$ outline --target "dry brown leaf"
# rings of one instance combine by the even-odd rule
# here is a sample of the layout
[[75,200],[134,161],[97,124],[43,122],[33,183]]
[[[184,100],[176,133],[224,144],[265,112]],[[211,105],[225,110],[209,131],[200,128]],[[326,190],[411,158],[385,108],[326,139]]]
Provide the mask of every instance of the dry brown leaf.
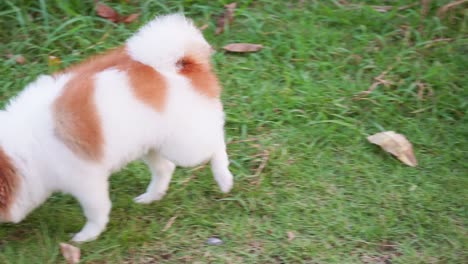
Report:
[[218,19],[217,23],[217,27],[215,33],[216,35],[220,34],[224,31],[224,27],[228,24],[232,23],[234,18],[234,13],[236,6],[237,8],[237,3],[235,2],[223,6],[225,7],[225,11],[223,15]]
[[96,11],[99,16],[104,18],[110,21],[114,22],[118,22],[120,17],[117,11],[116,12],[113,8],[106,5],[102,3],[97,3],[96,7]]
[[66,243],[60,243],[60,249],[63,256],[67,262],[69,264],[74,264],[79,263],[80,259],[80,249],[76,247]]
[[121,16],[116,10],[111,7],[99,2],[96,5],[96,11],[99,16],[104,18],[115,23],[131,23],[137,19],[140,15],[140,13],[134,13],[127,16]]
[[26,60],[24,56],[22,55],[14,55],[10,53],[5,56],[9,59],[15,58],[15,62],[22,65],[23,64],[27,61]]
[[137,19],[140,15],[140,13],[134,13],[132,14],[122,18],[121,21],[125,23],[131,23]]
[[417,166],[417,161],[414,154],[412,145],[407,139],[404,135],[396,133],[393,131],[387,131],[381,132],[367,137],[368,141],[381,147],[386,151],[397,157],[401,161],[405,164],[413,167]]
[[231,52],[242,53],[251,52],[255,52],[261,50],[263,47],[264,46],[259,44],[241,43],[231,43],[233,44],[229,44],[223,47],[224,50]]
[[295,235],[294,232],[290,231],[287,232],[288,241],[291,241],[295,239]]
[[26,61],[25,57],[22,55],[17,55],[15,59],[16,63],[20,64],[24,64]]

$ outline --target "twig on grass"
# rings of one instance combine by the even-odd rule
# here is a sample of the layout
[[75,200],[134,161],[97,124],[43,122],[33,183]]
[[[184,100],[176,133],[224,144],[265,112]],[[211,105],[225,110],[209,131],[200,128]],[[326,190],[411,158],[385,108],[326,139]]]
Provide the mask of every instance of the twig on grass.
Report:
[[209,25],[208,24],[204,24],[198,28],[200,29],[198,30],[203,31],[209,27]]
[[424,28],[424,21],[429,12],[430,8],[430,4],[431,0],[421,0],[421,16],[419,24],[419,31],[420,33],[423,32]]
[[[378,12],[384,13],[395,9],[398,11],[401,11],[418,5],[420,3],[416,2],[414,3],[413,3],[401,6],[383,5],[370,5],[371,8]],[[344,0],[340,0],[342,1],[333,1],[333,3],[337,6],[341,7],[342,6],[346,6],[357,9],[365,6],[367,5],[361,4],[351,4]]]
[[181,182],[182,187],[183,186],[187,185],[190,181],[197,177],[196,172],[206,168],[207,164],[207,163],[201,165],[191,169],[188,171],[192,172],[191,176]]
[[243,143],[246,142],[259,141],[259,138],[246,138],[248,139],[234,140],[227,143],[228,145],[231,144]]
[[384,79],[388,72],[392,70],[394,66],[392,65],[390,65],[386,70],[381,73],[376,77],[374,77],[374,81],[369,88],[365,91],[363,91],[354,96],[353,100],[361,100],[368,95],[374,91],[379,85],[383,85],[387,87],[392,84],[394,84],[392,82]]
[[182,185],[184,186],[190,182],[192,180],[197,177],[197,176],[194,172],[191,176],[181,182]]
[[441,17],[439,18],[444,18],[448,12],[457,7],[464,4],[468,3],[468,0],[457,0],[459,1],[454,1],[447,4],[439,8],[437,12],[437,16]]
[[365,244],[368,245],[375,245],[381,247],[388,247],[393,248],[397,246],[397,245],[389,243],[375,243],[362,240],[356,239],[358,240],[352,239],[352,241]]
[[199,171],[200,170],[204,169],[207,165],[205,162],[204,164],[200,165],[189,170],[191,172]]
[[419,100],[424,100],[425,98],[424,93],[426,90],[428,91],[427,96],[429,97],[433,96],[434,91],[433,90],[433,89],[429,87],[425,84],[417,80],[416,85],[418,88],[417,95]]
[[382,13],[390,11],[394,9],[398,10],[396,11],[401,11],[415,6],[419,4],[417,3],[418,2],[414,3],[398,7],[392,6],[371,6],[373,9],[377,11]]
[[425,42],[424,44],[424,48],[427,48],[433,46],[433,44],[439,43],[442,42],[450,42],[454,40],[453,38],[439,38],[429,41]]
[[170,218],[168,222],[167,222],[165,226],[162,230],[162,232],[166,232],[174,223],[177,217],[178,216],[174,216]]
[[262,159],[260,164],[255,171],[253,178],[259,178],[253,183],[257,186],[259,186],[262,180],[263,179],[259,177],[265,168],[268,162],[270,156],[270,152],[268,150],[264,150],[261,154]]
[[95,48],[95,47],[100,45],[105,42],[105,41],[110,35],[109,31],[105,32],[99,40],[93,44],[86,48],[88,49],[86,50],[90,50]]

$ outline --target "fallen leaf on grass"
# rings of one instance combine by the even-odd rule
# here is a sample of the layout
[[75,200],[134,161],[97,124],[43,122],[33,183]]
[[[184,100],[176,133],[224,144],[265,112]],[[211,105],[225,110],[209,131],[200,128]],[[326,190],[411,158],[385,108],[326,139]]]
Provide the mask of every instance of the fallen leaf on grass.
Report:
[[223,47],[224,50],[231,52],[242,53],[251,52],[255,52],[261,50],[263,47],[264,46],[259,44],[241,43],[231,43],[233,44],[229,44]]
[[232,23],[234,18],[234,13],[236,6],[237,8],[237,3],[235,2],[223,6],[225,7],[225,11],[223,15],[218,19],[217,23],[217,27],[215,33],[216,35],[220,34],[224,31],[224,27],[228,24]]
[[80,259],[80,249],[76,247],[69,244],[64,243],[60,243],[60,249],[63,257],[64,257],[68,264],[72,264],[79,263]]
[[99,16],[108,20],[115,23],[131,23],[137,19],[139,17],[140,13],[134,13],[127,16],[121,16],[116,10],[109,6],[102,3],[98,2],[96,6],[96,11]]
[[130,15],[122,18],[121,21],[125,23],[131,23],[137,19],[140,15],[140,13],[134,13]]
[[51,66],[57,66],[61,64],[62,62],[60,58],[56,56],[50,55],[48,58],[48,65]]
[[15,58],[15,62],[18,64],[22,64],[21,65],[25,63],[26,61],[25,57],[22,55],[18,55],[8,54],[5,56],[9,59]]
[[381,132],[367,137],[368,141],[381,147],[386,151],[397,157],[401,161],[405,164],[409,166],[413,167],[417,166],[417,161],[414,154],[412,145],[407,139],[404,135],[396,133],[393,131],[387,131]]
[[291,241],[295,239],[295,235],[294,232],[290,231],[287,232],[288,241]]
[[99,16],[104,18],[108,20],[113,22],[117,22],[118,21],[120,16],[119,16],[118,12],[113,9],[113,8],[106,5],[102,3],[97,3],[96,7],[96,11]]
[[16,63],[20,64],[24,64],[26,61],[25,57],[21,55],[18,55],[15,59]]

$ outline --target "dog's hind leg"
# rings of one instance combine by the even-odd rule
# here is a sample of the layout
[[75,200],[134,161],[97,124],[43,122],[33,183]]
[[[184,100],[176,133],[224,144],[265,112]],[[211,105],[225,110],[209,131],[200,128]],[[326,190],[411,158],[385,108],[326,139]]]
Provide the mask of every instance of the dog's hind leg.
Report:
[[160,155],[154,151],[150,151],[144,158],[145,163],[147,164],[150,169],[152,176],[151,181],[147,188],[146,192],[135,198],[134,201],[138,203],[145,204],[151,203],[151,202],[162,199],[168,189],[171,178],[176,166],[170,161],[164,158]]
[[217,152],[215,152],[211,160],[211,169],[213,173],[215,179],[218,185],[222,192],[227,193],[232,189],[233,185],[233,177],[231,173],[228,168],[229,164],[228,156],[226,152],[226,147],[224,142],[222,146]]
[[85,225],[80,232],[71,239],[76,242],[84,242],[94,240],[104,231],[109,219],[109,216],[111,208],[111,202],[109,198],[107,177],[100,177],[97,175],[91,175],[97,177],[93,179],[87,175],[79,184],[71,194],[77,198],[80,203],[86,217],[87,221]]

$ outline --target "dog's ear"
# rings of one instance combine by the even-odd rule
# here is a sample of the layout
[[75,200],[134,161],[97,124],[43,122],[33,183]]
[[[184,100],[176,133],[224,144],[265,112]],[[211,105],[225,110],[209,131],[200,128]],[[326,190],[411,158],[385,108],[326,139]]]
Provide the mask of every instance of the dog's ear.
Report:
[[13,202],[14,195],[18,184],[18,180],[16,170],[10,158],[6,154],[0,146],[0,217],[7,218],[2,220],[8,220],[9,210],[10,207]]

